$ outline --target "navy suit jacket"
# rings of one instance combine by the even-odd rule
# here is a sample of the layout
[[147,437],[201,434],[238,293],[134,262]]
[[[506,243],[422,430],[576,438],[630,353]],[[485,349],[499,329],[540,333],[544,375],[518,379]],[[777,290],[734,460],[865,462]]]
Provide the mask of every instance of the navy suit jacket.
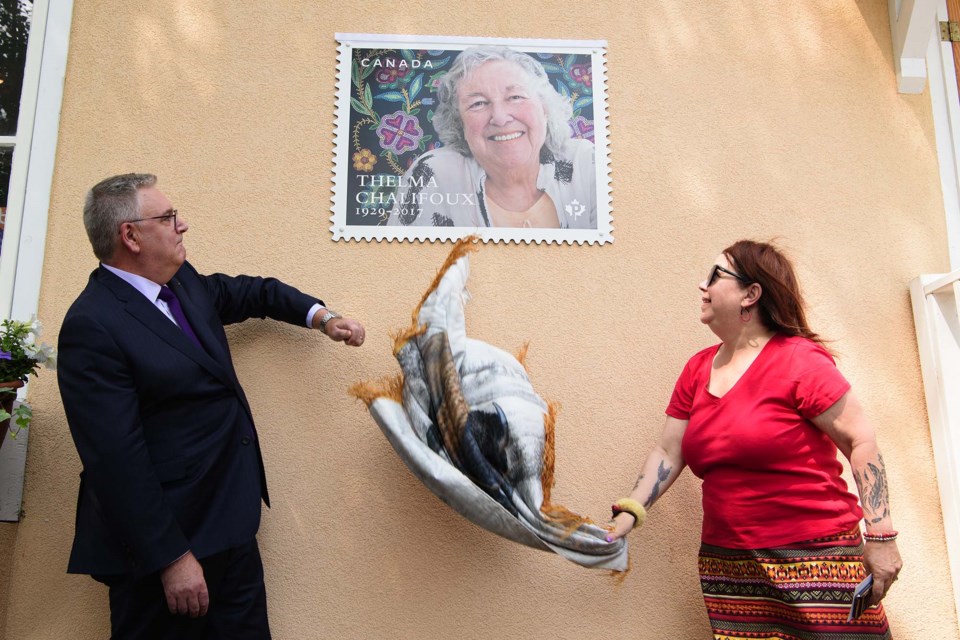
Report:
[[269,317],[303,327],[310,307],[320,301],[274,279],[244,276],[202,275],[185,262],[170,283],[204,349],[200,349],[150,301],[130,285],[101,266],[91,274],[88,285],[67,312],[59,335],[58,382],[69,426],[83,466],[77,506],[75,538],[67,570],[72,573],[145,575],[163,568],[190,550],[199,559],[254,539],[259,525],[261,499],[269,504],[261,454],[252,415],[232,362],[223,326],[253,317]]

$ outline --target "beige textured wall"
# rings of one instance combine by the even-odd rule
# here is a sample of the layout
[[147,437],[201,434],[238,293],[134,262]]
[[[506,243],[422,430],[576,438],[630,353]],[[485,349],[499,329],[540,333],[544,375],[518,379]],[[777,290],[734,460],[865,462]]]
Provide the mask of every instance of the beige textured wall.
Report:
[[[499,539],[461,519],[412,478],[360,404],[346,395],[349,383],[395,372],[387,332],[402,326],[450,245],[332,243],[328,230],[336,31],[607,39],[615,243],[604,247],[487,246],[474,257],[468,328],[474,336],[512,350],[529,338],[532,379],[543,396],[563,403],[557,431],[557,502],[602,520],[611,500],[632,486],[642,456],[658,437],[672,384],[687,356],[714,339],[698,322],[698,282],[719,251],[736,238],[780,238],[798,262],[816,329],[828,336],[880,432],[906,568],[887,601],[896,638],[958,639],[907,288],[916,274],[948,270],[929,97],[896,94],[886,0],[763,3],[678,1],[473,3],[180,0],[149,4],[76,0],[39,311],[52,337],[95,263],[83,234],[80,213],[83,191],[106,174],[150,170],[192,226],[186,238],[190,259],[202,270],[273,274],[366,321],[369,338],[361,350],[346,350],[304,330],[254,320],[230,332],[236,364],[258,420],[274,506],[264,517],[261,533],[275,638],[564,638],[608,636],[684,639],[710,637],[695,575],[700,513],[698,480],[685,473],[631,541],[633,571],[619,588],[607,576]],[[106,591],[85,577],[65,575],[79,467],[52,375],[30,384],[34,408],[23,519],[7,552],[6,637],[17,640],[107,637]]]

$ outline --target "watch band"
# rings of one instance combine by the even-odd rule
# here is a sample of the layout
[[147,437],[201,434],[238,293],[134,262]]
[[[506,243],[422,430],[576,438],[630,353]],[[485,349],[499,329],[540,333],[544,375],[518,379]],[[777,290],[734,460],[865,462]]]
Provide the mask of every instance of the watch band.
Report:
[[341,317],[340,315],[330,310],[327,310],[321,318],[319,325],[320,330],[325,333],[327,323],[332,319]]

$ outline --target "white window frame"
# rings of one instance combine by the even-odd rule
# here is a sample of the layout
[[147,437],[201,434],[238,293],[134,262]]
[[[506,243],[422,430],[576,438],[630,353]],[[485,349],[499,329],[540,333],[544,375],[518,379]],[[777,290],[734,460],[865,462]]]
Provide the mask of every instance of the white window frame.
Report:
[[[916,14],[918,4],[929,0],[902,1],[890,0],[895,60],[899,57],[898,42],[906,40],[897,36],[898,27],[908,28],[915,35],[920,27],[927,34],[925,64],[933,117],[946,222],[946,237],[950,266],[949,274],[920,274],[910,284],[911,295],[941,507],[942,519],[954,597],[955,612],[960,620],[960,400],[955,392],[960,380],[960,342],[957,337],[959,323],[960,281],[960,101],[952,43],[940,41],[939,23],[949,21],[945,0],[937,0],[935,16],[929,16],[923,11],[921,25],[897,25],[904,9],[908,9]],[[905,90],[898,63],[898,81],[901,91]],[[912,44],[914,56],[920,41],[916,36]],[[894,14],[895,8],[901,12],[899,16]]]
[[958,89],[952,43],[940,41],[938,23],[948,21],[946,0],[938,0],[936,17],[928,43],[927,55],[928,81],[935,130],[941,182],[946,216],[946,238],[951,272],[960,269],[960,93]]
[[30,34],[28,42],[20,111],[16,135],[0,137],[3,146],[14,146],[3,245],[0,255],[0,317],[26,319],[37,313],[52,179],[66,66],[73,0],[34,0]]
[[[0,137],[0,144],[13,150],[3,244],[0,254],[0,317],[26,320],[37,314],[44,256],[47,223],[72,16],[73,0],[34,0],[16,135]],[[0,457],[0,521],[15,521],[19,519],[27,441],[29,428],[21,431],[14,442],[7,442]],[[24,397],[27,389],[21,389],[20,398]],[[0,437],[10,437],[4,432]]]

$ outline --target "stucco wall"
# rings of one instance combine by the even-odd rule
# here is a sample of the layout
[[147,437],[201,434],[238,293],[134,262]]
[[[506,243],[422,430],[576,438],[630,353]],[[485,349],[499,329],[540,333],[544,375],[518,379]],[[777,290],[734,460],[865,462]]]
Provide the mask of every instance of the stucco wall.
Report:
[[[272,274],[324,298],[332,307],[365,320],[369,336],[362,350],[348,350],[305,330],[256,320],[230,330],[235,362],[257,418],[274,507],[265,514],[261,532],[274,635],[278,638],[709,638],[696,572],[700,513],[698,480],[685,473],[630,541],[634,569],[620,587],[608,576],[499,539],[460,518],[419,484],[402,465],[361,404],[345,393],[350,383],[395,372],[388,332],[403,326],[450,245],[331,242],[328,227],[337,31],[607,39],[615,243],[602,247],[488,245],[474,256],[468,328],[474,336],[511,350],[530,339],[529,367],[537,390],[564,405],[557,424],[557,502],[600,520],[612,501],[631,487],[644,453],[658,438],[672,384],[687,357],[714,338],[698,321],[698,282],[723,246],[740,237],[778,238],[797,261],[815,329],[829,338],[880,434],[906,568],[886,601],[896,638],[958,639],[907,287],[911,277],[948,269],[929,97],[896,94],[886,0],[762,3],[677,1],[568,3],[555,0],[486,4],[193,0],[147,3],[76,0],[48,233],[40,314],[52,339],[95,263],[83,233],[80,211],[84,191],[105,175],[150,170],[192,226],[186,237],[190,260],[202,270]],[[80,464],[70,439],[54,376],[44,375],[30,385],[35,417],[30,440],[23,519],[7,553],[6,636],[16,640],[107,637],[106,590],[83,576],[65,575]]]

